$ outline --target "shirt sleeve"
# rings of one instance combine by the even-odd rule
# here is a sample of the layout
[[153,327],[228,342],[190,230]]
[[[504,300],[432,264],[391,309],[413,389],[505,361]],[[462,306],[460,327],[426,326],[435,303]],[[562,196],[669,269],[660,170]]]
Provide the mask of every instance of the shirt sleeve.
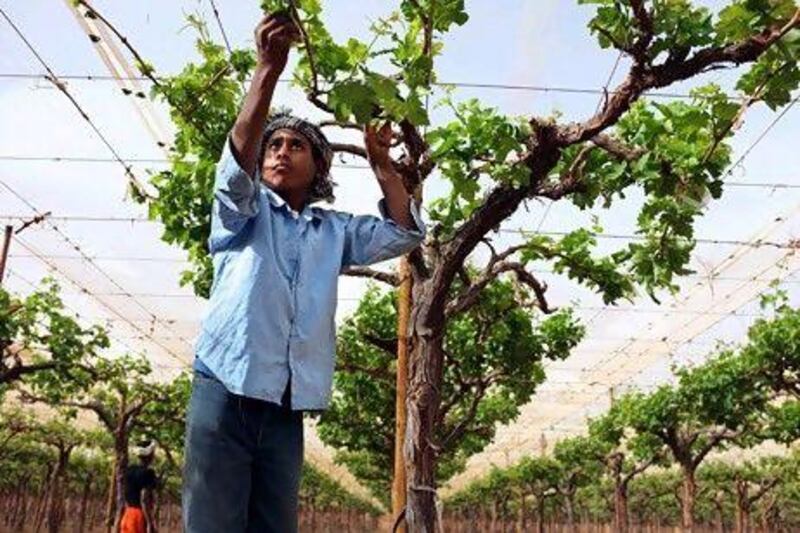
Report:
[[388,216],[385,202],[382,198],[378,205],[381,214],[381,218],[370,215],[351,216],[348,220],[345,229],[345,243],[342,264],[342,268],[350,266],[368,265],[403,255],[414,249],[424,240],[426,229],[414,200],[410,198],[410,212],[416,228],[407,229],[399,225]]
[[233,152],[230,138],[228,138],[216,167],[213,196],[211,228],[209,240],[209,248],[212,253],[230,247],[245,230],[249,223],[258,213],[259,208],[258,199],[259,186],[255,179],[242,169]]

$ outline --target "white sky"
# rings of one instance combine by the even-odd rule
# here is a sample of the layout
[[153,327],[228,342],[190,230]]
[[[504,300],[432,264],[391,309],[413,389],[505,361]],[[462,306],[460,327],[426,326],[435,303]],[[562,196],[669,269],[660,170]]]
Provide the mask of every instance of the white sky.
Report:
[[[3,19],[0,32],[0,180],[41,211],[51,211],[61,236],[47,224],[26,230],[13,242],[5,286],[24,293],[54,266],[68,305],[89,319],[111,319],[118,350],[144,350],[168,379],[181,359],[189,362],[204,304],[178,285],[184,252],[160,242],[158,225],[148,222],[59,221],[57,217],[143,217],[146,210],[125,199],[126,181],[119,164],[8,160],[8,156],[106,158],[111,155],[63,95],[43,80],[10,76],[45,72]],[[599,313],[600,300],[587,291],[545,273],[552,305],[577,304],[590,324],[589,337],[569,360],[551,366],[550,380],[515,424],[500,431],[496,444],[470,463],[470,470],[453,484],[458,485],[490,464],[503,464],[538,448],[542,432],[551,440],[580,428],[585,416],[605,408],[608,387],[616,383],[647,388],[670,378],[669,364],[702,360],[717,339],[739,341],[758,310],[752,299],[772,277],[780,276],[797,303],[796,259],[789,258],[785,274],[769,268],[787,251],[766,247],[745,249],[742,258],[711,283],[692,277],[683,283],[687,291],[674,302],[665,295],[660,309],[647,299]],[[467,1],[470,22],[450,34],[437,64],[439,81],[598,89],[605,84],[617,56],[613,51],[601,51],[585,28],[592,9],[567,0],[489,1]],[[186,12],[205,12],[212,35],[220,36],[206,0],[172,2],[103,0],[93,4],[121,30],[161,75],[174,72],[195,56],[193,31],[182,29]],[[729,187],[696,227],[698,239],[748,241],[764,227],[764,239],[783,243],[800,236],[796,208],[800,207],[800,188]],[[108,75],[108,71],[63,0],[0,0],[0,5],[58,75]],[[132,106],[113,81],[68,80],[69,90],[125,160],[164,158]],[[756,145],[728,179],[738,183],[782,183],[798,185],[800,112],[796,106]],[[455,94],[457,99],[477,97],[509,114],[545,115],[557,110],[567,119],[581,119],[595,111],[598,95],[499,89],[460,88]],[[371,20],[391,11],[394,2],[337,0],[325,2],[327,23],[335,38],[364,37]],[[368,171],[337,168],[337,209],[374,214],[380,190]],[[258,20],[257,1],[216,0],[222,20],[234,47],[252,46],[252,30]],[[733,143],[736,159],[755,142],[777,115],[761,106],[752,109]],[[631,234],[640,200],[634,194],[610,212],[595,210],[607,233]],[[552,207],[541,228],[547,231],[569,231],[589,221],[589,215],[566,205]],[[700,243],[693,264],[699,275],[709,273],[738,248],[733,244]],[[352,311],[366,284],[360,279],[342,278],[338,320]],[[0,218],[34,214],[27,205],[0,185]],[[531,202],[530,212],[520,211],[503,228],[537,228],[547,206]],[[298,114],[315,116],[297,90],[283,83],[274,101],[292,106]],[[715,72],[691,83],[669,88],[668,92],[685,92],[692,86],[715,80],[731,91],[734,72]],[[159,163],[133,164],[137,177],[146,178],[148,169],[163,168]],[[426,190],[427,199],[442,194],[442,184],[433,179]],[[95,259],[96,268],[87,264],[63,236]],[[601,240],[606,251],[625,244],[622,240]],[[512,233],[497,237],[498,246],[516,241]],[[447,118],[442,110],[433,112],[436,124]],[[67,277],[97,296],[84,295]],[[618,81],[626,71],[624,61],[614,77]],[[782,223],[770,228],[777,216],[785,214]],[[126,327],[119,315],[136,325]],[[165,109],[156,106],[166,124]],[[736,309],[739,316],[723,316]],[[630,347],[625,339],[639,339]]]

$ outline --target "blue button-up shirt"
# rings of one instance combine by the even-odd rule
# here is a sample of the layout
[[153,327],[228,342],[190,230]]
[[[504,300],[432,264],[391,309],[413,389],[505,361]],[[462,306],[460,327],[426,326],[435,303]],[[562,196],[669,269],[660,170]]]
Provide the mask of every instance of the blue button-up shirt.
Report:
[[232,393],[279,403],[291,377],[291,408],[297,410],[318,410],[326,408],[330,400],[335,351],[335,313],[337,302],[337,279],[343,268],[353,265],[366,265],[399,256],[412,250],[423,240],[425,229],[414,201],[410,201],[410,209],[417,228],[403,228],[387,217],[383,199],[378,205],[383,218],[367,215],[358,216],[308,205],[298,214],[278,195],[242,169],[233,155],[228,141],[217,166],[209,246],[212,254],[214,277],[209,304],[196,345],[199,368],[213,373]]

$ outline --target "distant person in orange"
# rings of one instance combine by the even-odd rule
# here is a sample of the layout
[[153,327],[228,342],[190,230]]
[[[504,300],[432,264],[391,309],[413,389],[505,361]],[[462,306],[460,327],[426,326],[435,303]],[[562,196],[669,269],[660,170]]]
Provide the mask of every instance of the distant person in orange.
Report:
[[157,485],[157,480],[155,472],[150,466],[154,458],[155,446],[153,442],[142,442],[133,450],[141,463],[129,466],[126,470],[124,478],[124,490],[125,506],[120,525],[120,533],[156,533],[152,510],[153,492]]

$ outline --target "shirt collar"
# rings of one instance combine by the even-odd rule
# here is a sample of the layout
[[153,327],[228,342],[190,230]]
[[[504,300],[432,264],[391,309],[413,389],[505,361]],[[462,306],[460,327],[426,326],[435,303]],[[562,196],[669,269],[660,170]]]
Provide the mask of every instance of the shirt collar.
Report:
[[277,208],[285,208],[290,214],[296,218],[302,216],[306,221],[310,221],[314,219],[320,219],[321,215],[318,211],[313,209],[309,204],[305,205],[302,211],[298,213],[293,209],[288,204],[282,197],[272,190],[269,186],[262,184],[270,203]]

